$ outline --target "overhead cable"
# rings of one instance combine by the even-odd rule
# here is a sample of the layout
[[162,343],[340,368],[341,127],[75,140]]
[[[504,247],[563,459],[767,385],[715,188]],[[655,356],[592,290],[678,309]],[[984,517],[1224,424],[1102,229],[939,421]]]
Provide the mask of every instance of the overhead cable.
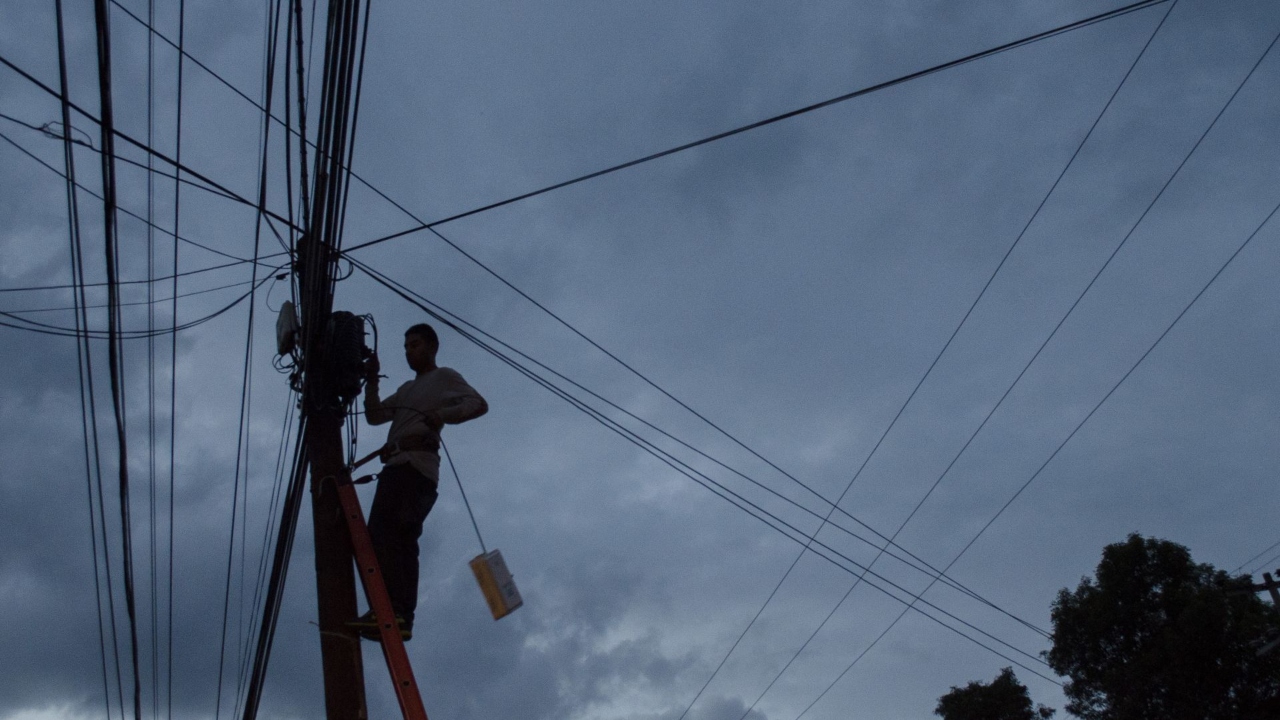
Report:
[[[113,126],[110,134],[113,140],[111,153],[114,159],[114,139],[118,137],[130,145],[168,164],[176,170],[183,172],[218,190],[226,197],[236,202],[254,208],[254,203],[222,184],[191,168],[181,164],[179,160],[170,157],[141,141],[118,129]],[[56,99],[60,98],[60,93],[46,84],[5,57],[0,56],[0,63],[16,73]],[[68,105],[87,119],[101,126],[104,121],[73,102]],[[289,221],[273,212],[267,212],[271,218],[280,222]],[[296,231],[299,228],[290,228]]]
[[1142,0],[1137,2],[1013,41],[886,81],[699,139],[499,201],[445,217],[429,223],[422,222],[418,227],[351,247],[352,251],[378,244],[411,233],[445,224],[642,164],[851,100],[1011,50],[1169,1],[1165,0]]
[[[586,414],[609,429],[705,488],[761,521],[794,542],[802,543],[801,538],[811,538],[810,534],[765,509],[668,453],[641,436],[628,429],[471,333],[416,298],[416,293],[358,261],[353,261],[356,267],[377,282],[457,332],[463,337]],[[871,587],[891,598],[918,611],[913,603],[918,602],[1024,656],[1032,662],[1044,665],[1042,658],[1007,642],[908,590],[879,573],[871,571],[870,575],[886,587],[867,581]],[[866,567],[822,541],[814,540],[819,549],[815,554],[851,574]],[[1009,661],[1051,682],[1058,682],[1041,672],[991,647],[928,613],[920,613],[946,628]],[[910,602],[894,593],[901,592],[914,600]],[[845,565],[841,561],[851,564],[855,570]]]
[[[860,97],[1017,48],[1035,43],[1166,2],[1171,0],[1141,0],[1117,8],[918,71],[719,133],[535,190],[429,222],[418,218],[353,171],[351,177],[419,222],[419,226],[353,246],[348,251],[357,250],[514,203],[588,180],[674,154]],[[261,111],[270,112],[263,106],[207,65],[188,53],[179,45],[118,2],[111,1],[151,33],[172,47],[234,93]],[[285,126],[287,131],[304,139],[303,144],[313,144],[305,140],[305,132],[299,133],[273,114],[269,114],[272,120]],[[300,49],[302,41],[299,36],[297,42]],[[302,71],[299,57],[298,72]]]
[[[1148,349],[1080,422],[1050,456],[961,550],[945,567],[948,571],[973,545],[1038,476],[1102,405],[1146,358],[1212,284],[1280,209],[1278,204],[1244,241]],[[1280,38],[1278,33],[1264,52],[1178,166],[1105,262],[1023,369],[961,449],[962,454],[1056,333],[1149,212],[1180,172],[1203,141]],[[898,616],[867,649],[873,646],[892,629],[905,614]],[[819,699],[863,656],[864,652],[850,664],[822,694]],[[933,491],[958,458],[958,453],[929,491]],[[929,497],[927,493],[916,509]]]
[[[824,519],[823,515],[678,437],[593,390],[587,387],[522,351],[424,298],[417,296],[418,300],[428,304],[474,332],[585,393],[668,439],[757,487],[784,502],[819,520]],[[907,566],[943,583],[1046,637],[1048,632],[1010,612],[950,577],[941,574],[938,569],[908,549],[894,542],[890,544],[902,552],[902,556],[889,549],[886,554]],[[860,542],[882,551],[887,545],[871,540],[836,522],[830,522],[831,526]],[[844,509],[834,506],[838,513],[864,528],[886,543],[889,538]],[[353,263],[360,263],[350,258]]]
[[[857,470],[841,495],[841,501],[851,489],[939,362],[968,321],[1013,252],[1017,248],[1072,166],[1162,28],[1178,0],[1174,0],[1154,28],[1080,141],[1066,164],[1056,177],[1031,215],[993,270],[957,325],[903,403]],[[858,577],[822,621],[779,671],[765,689],[749,706],[747,713],[752,710],[811,643],[852,594],[862,579]],[[891,541],[896,540],[922,504],[923,499],[893,533]],[[779,587],[784,583],[794,567],[794,562],[779,582]],[[882,549],[872,560],[868,567],[873,567],[882,555]],[[955,464],[954,459],[943,475]]]
[[118,227],[115,209],[116,191],[113,108],[113,95],[111,83],[110,24],[105,0],[94,0],[98,66],[98,79],[101,114],[101,160],[104,225],[104,252],[108,287],[108,319],[107,342],[112,409],[117,431],[119,495],[122,549],[122,573],[130,637],[134,718],[141,718],[141,683],[134,583],[130,507],[129,458],[127,439],[124,376],[122,361],[123,346],[119,334],[118,288],[115,284],[118,259]]
[[[121,717],[124,720],[123,689],[119,667],[109,546],[107,539],[102,487],[101,453],[98,433],[91,350],[88,340],[77,337],[77,372],[80,404],[94,581],[95,603],[102,671],[104,708],[107,720],[111,719],[111,701],[106,644],[107,628],[111,630],[112,657]],[[83,261],[74,154],[70,132],[64,133],[63,142],[68,218],[69,250],[72,278],[81,283],[83,279]],[[70,127],[70,109],[66,99],[69,89],[62,0],[55,0],[55,13],[59,66],[59,78],[64,100],[60,104],[64,127]],[[76,303],[75,322],[77,331],[88,324],[84,306],[83,286],[77,284],[72,295]],[[110,623],[103,623],[102,577],[105,573]],[[105,572],[99,570],[98,530],[100,525]],[[96,483],[100,523],[95,520],[94,489]]]
[[214,312],[169,328],[150,330],[117,330],[114,335],[109,331],[72,328],[31,320],[9,312],[0,311],[0,315],[16,322],[0,322],[2,326],[44,334],[66,337],[82,337],[101,339],[135,340],[170,335],[198,326],[216,318],[232,309],[251,296],[256,288],[271,280],[271,275],[261,280],[253,287],[228,304]]
[[[18,150],[60,177],[66,179],[66,175],[25,148],[4,133],[0,132],[0,137]],[[242,262],[248,262],[248,260],[180,236],[178,240],[215,254]],[[157,230],[167,235],[173,236],[173,232],[162,227],[142,216],[125,208],[117,206],[118,211],[144,223],[150,229]],[[103,199],[101,195],[77,182],[75,188],[99,200]]]
[[[78,310],[82,307],[86,309],[100,309],[109,307],[103,303],[93,305],[48,307],[21,309],[12,309],[1,311],[11,315]],[[253,281],[242,281],[191,292],[182,293],[177,297],[186,298],[201,295],[251,284]],[[123,302],[119,303],[119,307],[144,306],[152,306],[170,302],[173,298],[166,297],[141,301]]]
[[170,401],[169,464],[168,471],[169,487],[168,566],[167,625],[166,701],[168,716],[172,719],[174,662],[173,623],[174,612],[175,536],[174,532],[176,476],[176,445],[177,347],[179,256],[182,156],[184,105],[184,54],[182,50],[185,40],[185,0],[179,0],[178,19],[179,36],[176,80],[175,147],[173,206],[173,233],[171,287],[170,384]]
[[[419,227],[354,246],[350,251],[373,245],[423,229],[430,229],[442,240],[548,314],[661,392],[794,481],[799,481],[748,447],[660,387],[557,316],[548,309],[439,233],[434,231],[434,226],[592,178],[684,150],[877,91],[1015,48],[1111,19],[1148,7],[1164,3],[1169,0],[1148,0],[1135,3],[1009,43],[815,104],[697,141],[497,203],[429,223],[425,222],[353,171],[352,177],[420,223]],[[266,107],[258,103],[197,59],[190,59],[245,100],[264,112]],[[173,44],[152,26],[131,13],[131,17],[166,42]],[[1043,630],[1030,626],[1042,634]],[[799,484],[812,492],[807,485]],[[300,145],[305,152],[305,142]]]
[[[248,487],[250,474],[249,451],[245,449],[252,398],[252,355],[254,336],[255,305],[253,301],[257,283],[257,264],[252,264],[251,268],[253,287],[248,305],[242,375],[231,510],[231,528],[229,538],[217,680],[216,689],[215,720],[220,719],[220,713],[231,587],[231,578],[235,546],[235,533],[237,526],[236,510],[241,494],[241,480],[243,476],[245,517],[241,522],[242,534],[247,521]],[[256,260],[260,252],[261,233],[266,207],[269,162],[270,124],[264,117],[260,130],[262,134],[260,168],[258,180],[258,214],[255,218],[253,256]],[[276,0],[274,13],[267,12],[268,46],[265,53],[264,106],[272,106],[277,39],[280,19],[281,0]],[[236,701],[238,706],[243,685],[237,682]],[[242,538],[241,548],[243,561],[245,548]],[[240,593],[243,599],[243,570]],[[241,469],[243,455],[243,475]]]
[[[1278,540],[1256,554],[1236,567],[1231,571],[1231,575],[1237,573],[1251,563],[1280,546],[1280,540]],[[1271,563],[1267,562],[1262,564],[1262,568]]]

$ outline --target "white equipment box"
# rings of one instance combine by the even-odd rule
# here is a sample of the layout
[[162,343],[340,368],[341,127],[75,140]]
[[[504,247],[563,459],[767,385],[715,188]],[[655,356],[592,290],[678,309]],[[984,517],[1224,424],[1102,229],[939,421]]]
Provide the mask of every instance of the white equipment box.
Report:
[[495,620],[499,619],[509,614],[522,605],[522,599],[515,585],[513,578],[506,565],[499,550],[495,549],[472,559],[470,565]]

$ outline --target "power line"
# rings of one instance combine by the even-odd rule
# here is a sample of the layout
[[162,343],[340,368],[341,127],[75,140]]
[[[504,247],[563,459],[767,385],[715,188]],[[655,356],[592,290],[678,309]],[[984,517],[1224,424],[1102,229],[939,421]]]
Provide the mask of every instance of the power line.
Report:
[[[285,460],[293,428],[293,423],[297,407],[296,396],[290,391],[285,398],[285,408],[280,439],[273,474],[272,491],[267,503],[265,513],[267,520],[264,526],[261,549],[256,572],[254,589],[250,605],[251,611],[248,626],[252,627],[257,623],[260,605],[265,612],[263,592],[266,588],[269,566],[267,561],[271,535],[275,527],[276,516],[283,514],[283,509],[279,504],[285,483],[285,474],[287,467]],[[246,652],[242,659],[239,674],[239,683],[247,688],[252,667],[253,653]]]
[[[150,279],[122,281],[116,281],[117,286],[146,284],[185,277],[240,266],[254,261],[246,259],[233,262],[190,270]],[[106,287],[109,283],[83,283],[79,284],[67,284],[32,286],[9,288],[0,288],[0,293],[45,291],[87,288]],[[276,253],[271,255],[263,256],[258,260],[265,260],[278,257],[285,253]],[[276,270],[282,269],[286,265],[277,265]],[[170,297],[185,297],[182,295],[174,295]]]
[[[156,492],[157,488],[156,353],[155,338],[148,337],[147,342],[147,363],[148,473],[148,505],[149,517],[148,528],[149,550],[151,678],[152,716],[159,718],[159,658],[159,578],[157,570],[158,557]],[[155,275],[155,176],[154,159],[148,155],[146,182],[147,208],[147,277]],[[154,144],[155,115],[154,110],[154,42],[148,37],[147,48],[146,114],[147,122],[146,142],[149,147]],[[148,282],[146,289],[148,303],[146,307],[148,331],[155,330],[154,284]],[[154,0],[148,0],[148,16],[154,20]],[[64,132],[70,133],[70,128],[64,128]]]
[[[316,165],[310,211],[303,219],[305,243],[299,239],[297,271],[302,285],[299,301],[302,309],[301,361],[310,363],[322,341],[323,328],[331,310],[350,181],[349,168],[355,143],[354,128],[358,118],[370,9],[370,2],[364,2],[364,30],[360,31],[360,2],[330,7],[316,138]],[[332,548],[323,553],[317,550],[317,571],[323,585],[337,572],[345,579],[332,581],[338,594],[320,594],[321,652],[330,691],[330,710],[340,706],[353,713],[362,712],[364,704],[357,650],[328,634],[346,618],[340,616],[355,609],[354,587],[348,587],[349,551]],[[279,607],[279,595],[288,563],[297,513],[296,503],[286,508],[278,537],[267,601],[242,716],[247,720],[256,718]],[[307,367],[302,377],[302,415],[312,417],[305,433],[318,435],[314,442],[326,443],[340,438],[340,421],[325,407],[332,401],[318,396],[316,368]],[[327,447],[309,447],[306,451],[320,453],[319,458],[296,459],[300,470],[313,461],[328,467]],[[332,497],[316,496],[314,512],[326,514]],[[295,0],[290,20],[301,34],[301,5]],[[317,542],[330,538],[340,545],[338,539],[317,526]],[[303,475],[295,475],[291,495],[298,495]],[[334,675],[347,680],[342,690],[331,684]],[[306,108],[303,93],[299,92],[299,106]]]
[[[228,198],[250,207],[254,207],[254,203],[218,182],[180,163],[177,159],[171,158],[113,126],[110,134],[112,138],[111,151],[114,161],[114,138],[118,137],[122,140],[147,154],[156,158],[180,171],[188,174],[224,194]],[[57,100],[61,94],[5,57],[0,56],[0,63],[7,67]],[[101,125],[104,121],[73,102],[68,104],[81,115],[92,122]],[[267,212],[268,216],[279,222],[288,222],[287,219],[273,212]],[[102,152],[106,152],[105,143]],[[291,227],[295,232],[298,228]]]
[[[101,460],[94,395],[91,347],[87,340],[77,338],[77,372],[81,417],[94,582],[96,612],[102,669],[104,711],[107,718],[111,719],[111,700],[106,645],[106,626],[103,621],[102,588],[98,559],[97,524],[94,515],[94,495],[95,477],[98,492],[108,597],[113,663],[116,669],[117,695],[120,699],[121,718],[124,720],[123,693],[119,670],[109,552],[106,540],[105,513],[102,501]],[[67,201],[69,245],[72,277],[78,281],[83,279],[79,212],[76,191],[74,155],[70,135],[66,134],[63,142]],[[66,101],[69,87],[61,0],[55,0],[55,8],[60,84],[64,100],[60,105],[64,126],[69,125],[69,107]],[[72,293],[78,305],[83,305],[83,287]],[[76,309],[75,318],[77,332],[82,326],[82,310]]]
[[[426,304],[418,294],[362,263],[354,261],[356,267],[380,284],[457,332],[463,337],[605,426],[687,477],[760,520],[793,541],[799,543],[799,537],[812,538],[810,534],[789,523],[675,457],[592,407],[471,333]],[[921,602],[932,609],[1040,664],[1046,665],[1040,657],[1024,651],[922,598],[878,573],[868,570],[869,574],[885,585],[914,599],[911,603],[899,597],[888,589],[868,580],[868,585],[891,598],[918,611],[913,603]],[[983,643],[928,613],[920,613],[963,637],[1009,661],[1051,682],[1057,681]],[[815,545],[859,569],[866,567],[821,541],[814,540]],[[823,552],[813,552],[850,574],[855,572]]]
[[[421,223],[418,227],[353,246],[349,251],[363,249],[407,234],[434,227],[511,204],[701,146],[867,95],[1027,45],[1169,1],[1165,0],[1144,0],[1102,13],[918,71],[719,133],[531,191],[427,223],[412,217]],[[356,175],[357,180],[372,188]]]
[[[225,655],[232,568],[235,544],[236,516],[237,501],[240,495],[242,449],[244,470],[245,496],[243,501],[246,516],[241,524],[243,535],[247,514],[250,451],[244,449],[252,400],[252,354],[254,335],[254,317],[255,305],[251,299],[248,310],[236,448],[236,455],[231,512],[231,529],[229,541],[217,683],[217,698],[215,706],[215,719],[220,717],[223,671]],[[270,137],[270,124],[264,116],[262,127],[261,156],[258,184],[258,213],[254,236],[254,258],[260,254],[261,230],[265,215]],[[264,82],[264,106],[271,107],[274,87],[276,37],[279,26],[281,3],[275,0],[275,25],[273,29],[271,15],[266,19],[270,38],[265,57],[266,68]],[[238,683],[235,702],[238,706],[241,687]],[[256,290],[256,263],[251,267]],[[243,601],[243,564],[240,594]],[[242,538],[241,548],[243,559],[244,543]]]
[[[1275,561],[1280,560],[1280,554],[1278,554],[1273,556],[1267,560],[1261,563],[1256,567],[1254,568],[1254,572],[1256,572],[1272,565]],[[1251,576],[1253,573],[1250,573]]]
[[[889,81],[713,136],[536,191],[431,223],[426,223],[350,169],[350,162],[345,168],[352,177],[420,223],[419,228],[401,232],[352,247],[350,252],[422,229],[429,229],[442,240],[588,342],[690,412],[774,468],[816,495],[812,489],[781,469],[653,382],[492,270],[435,230],[434,226],[592,178],[756,128],[903,83],[970,62],[1127,14],[1146,7],[1161,4],[1168,0],[1146,0],[1091,17]],[[206,65],[191,57],[194,62],[241,97],[278,122],[265,105],[258,103],[227,81]],[[166,42],[173,44],[151,25],[129,12],[133,19]],[[1025,625],[1044,635],[1043,630],[1018,619]],[[306,143],[299,145],[304,152]],[[831,503],[818,495],[824,502]]]
[[[529,355],[418,295],[420,300],[451,316],[458,322],[527,361],[679,445],[819,520],[825,517],[805,505],[783,494],[736,468],[696,447]],[[1049,632],[1008,611],[952,578],[942,575],[938,569],[908,549],[898,544],[862,520],[827,500],[796,479],[791,478],[840,514],[861,526],[889,545],[898,548],[906,557],[885,549],[886,546],[866,538],[836,522],[829,524],[850,537],[887,554],[905,565],[945,584],[1012,619],[1047,638]]]
[[118,225],[115,211],[116,193],[113,106],[109,17],[105,0],[94,0],[98,66],[98,79],[101,115],[100,127],[102,148],[101,157],[104,223],[104,252],[108,287],[108,326],[107,335],[109,374],[113,413],[117,432],[119,495],[122,548],[122,565],[127,615],[129,622],[132,674],[134,678],[133,701],[135,718],[141,718],[141,685],[134,585],[129,490],[129,457],[127,439],[124,375],[122,364],[123,347],[119,333],[118,288],[115,284],[118,259]]
[[[995,268],[959,323],[953,331],[901,406],[872,449],[857,470],[842,495],[841,500],[852,487],[902,415],[939,362],[981,301],[1014,250],[1021,242],[1032,225],[1038,217],[1086,145],[1103,118],[1111,107],[1118,95],[1164,25],[1171,12],[1178,3],[1174,0],[1156,25],[1101,109],[1069,159],[1035,209]],[[851,595],[861,581],[861,576],[850,587],[827,615],[781,669],[760,695],[752,703],[743,717],[750,712],[804,651],[827,624],[837,611]],[[890,540],[895,540],[914,516],[920,506],[955,463],[968,446],[968,442],[947,467],[931,489],[893,533]],[[873,567],[882,555],[883,549],[872,559],[868,567]],[[779,587],[784,583],[794,567],[794,562],[779,583]],[[976,430],[970,441],[977,434]],[[747,630],[752,626],[748,625]]]
[[170,328],[162,329],[133,331],[117,330],[114,335],[109,331],[71,328],[27,319],[8,312],[0,311],[0,316],[6,317],[18,322],[0,322],[0,326],[44,334],[66,337],[78,337],[100,339],[136,340],[169,335],[201,325],[222,315],[250,297],[256,288],[272,279],[271,275],[261,280],[256,285],[233,301],[212,313]]
[[[243,199],[231,192],[194,181],[185,179],[175,174],[171,175],[155,168],[152,163],[155,158],[154,153],[147,153],[148,162],[144,163],[119,155],[115,158],[117,162],[121,162],[143,170],[150,176],[157,176],[176,181],[225,199],[243,203]],[[9,115],[0,113],[0,118],[34,131],[53,139],[63,139],[65,134],[54,133],[49,127],[48,123],[43,126],[38,126]],[[98,154],[101,150],[88,143],[72,139],[71,142],[86,148]],[[141,143],[140,147],[149,148],[153,146],[149,138],[145,143]]]
[[[1235,574],[1245,567],[1265,554],[1275,549],[1280,546],[1280,540],[1278,540],[1269,546],[1243,562],[1231,571],[1231,574]],[[1270,564],[1269,561],[1267,563],[1263,563],[1262,567]]]
[[[265,594],[257,641],[248,670],[248,684],[240,716],[245,720],[255,718],[273,645],[302,499],[309,449],[306,441],[308,413],[302,412],[299,416],[290,478],[282,500],[282,507],[270,572],[266,575]],[[294,32],[297,61],[298,102],[301,131],[299,136],[302,218],[302,225],[309,228],[311,220],[306,164],[306,128],[305,123],[306,97],[302,74],[302,13],[301,0],[291,0],[287,34]],[[294,130],[286,121],[286,178],[292,182],[291,136]],[[301,302],[298,291],[297,272],[290,281],[295,302]],[[288,100],[289,85],[286,77],[286,118],[290,110]],[[291,220],[293,216],[291,187],[288,204]],[[292,56],[286,53],[286,69]],[[265,113],[270,114],[269,108],[259,107]],[[180,56],[185,54],[179,47]]]
[[[945,567],[946,571],[951,568],[1039,475],[1124,381],[1128,378],[1217,279],[1280,209],[1278,204],[1245,240],[1134,364],[1079,423],[1049,457]],[[1245,77],[1160,190],[1084,290],[1015,380],[960,451],[962,453],[1034,361],[1101,274],[1179,173],[1234,100],[1240,91],[1280,39],[1278,33]],[[896,625],[905,614],[899,615],[871,645],[873,646]],[[820,699],[866,652],[854,660],[819,697]],[[944,471],[943,477],[955,463],[954,458]],[[941,475],[929,492],[933,490],[941,480]]]
[[[1123,15],[1168,0],[1149,0],[1127,6],[959,59],[813,105],[634,161],[513,198],[499,203],[427,224],[351,170],[349,161],[346,168],[350,175],[432,231],[442,240],[460,252],[521,295],[632,372],[740,445],[811,492],[811,489],[770,462],[638,372],[557,316],[552,312],[430,227],[572,184],[723,138],[883,89],[979,59]],[[234,92],[274,119],[265,106],[254,101],[246,94],[236,88],[207,66],[191,59]],[[152,26],[131,13],[131,17],[157,36],[174,45]],[[353,250],[406,234],[399,233],[375,241],[355,246]],[[1043,634],[1043,630],[1027,625]],[[305,142],[300,146],[305,150]]]
[[[388,201],[420,224],[415,227],[353,246],[346,251],[354,251],[494,209],[677,153],[844,102],[1027,45],[1032,44],[1169,1],[1165,0],[1142,0],[1121,7],[918,71],[697,140],[499,201],[429,222],[423,221],[356,173],[348,169],[352,178]],[[288,133],[304,138],[302,145],[313,144],[305,140],[305,132],[299,133],[206,64],[188,53],[162,33],[115,0],[110,0],[149,32],[168,44],[238,96],[269,116],[272,120],[285,126]],[[302,66],[300,57],[297,68],[301,74]],[[298,47],[301,48],[301,38],[297,37]],[[300,6],[296,12],[301,17]]]
[[[179,246],[178,242],[180,226],[182,149],[183,129],[184,61],[181,51],[178,57],[176,76],[176,91],[173,232],[171,296],[170,375],[169,489],[168,564],[167,624],[167,644],[166,691],[168,716],[172,719],[173,691],[173,637],[175,545],[176,436],[177,354],[177,326],[178,308]],[[178,22],[179,32],[179,49],[185,40],[185,0],[179,0]]]
[[[34,313],[79,310],[81,306],[86,309],[100,309],[109,307],[103,303],[94,305],[49,307],[26,309],[13,309],[5,311],[0,311],[10,315],[18,315]],[[186,298],[233,288],[250,284],[254,281],[241,281],[215,287],[179,294],[177,298]],[[171,296],[144,301],[120,302],[119,307],[142,306],[152,306],[171,301]]]
[[[1219,268],[1201,289],[1130,368],[1108,391],[1073,429],[1031,476],[980,530],[948,565],[948,569],[965,554],[980,537],[1004,512],[1039,476],[1043,471],[1097,411],[1149,356],[1193,306],[1280,210],[1278,203],[1247,238]],[[852,667],[852,663],[818,698],[818,700]],[[901,617],[901,615],[879,636],[883,637]]]
[[[33,160],[62,178],[67,179],[63,173],[19,144],[7,135],[0,131],[0,137]],[[153,221],[127,209],[117,206],[118,211],[144,223],[149,230],[158,230],[167,235],[174,236],[173,232],[156,225]],[[224,257],[238,260],[242,262],[248,262],[248,260],[183,237],[176,238],[193,246]],[[102,196],[90,189],[76,182],[76,188],[97,199],[102,200]],[[166,177],[172,177],[161,173]]]

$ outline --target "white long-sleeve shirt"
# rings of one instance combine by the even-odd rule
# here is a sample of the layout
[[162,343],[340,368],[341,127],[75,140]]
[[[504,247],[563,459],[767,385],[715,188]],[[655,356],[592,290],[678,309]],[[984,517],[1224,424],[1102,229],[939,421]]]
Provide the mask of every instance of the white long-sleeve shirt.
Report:
[[[459,424],[483,415],[488,411],[487,401],[456,371],[445,366],[419,374],[416,378],[405,383],[385,399],[379,399],[377,385],[366,385],[364,405],[368,424],[377,425],[391,422],[387,440],[392,443],[408,438],[426,438],[426,445],[439,445],[439,432],[426,421],[426,417],[433,414],[446,424]],[[437,451],[419,449],[393,453],[383,464],[393,466],[408,463],[416,470],[433,481],[438,482],[440,457]]]

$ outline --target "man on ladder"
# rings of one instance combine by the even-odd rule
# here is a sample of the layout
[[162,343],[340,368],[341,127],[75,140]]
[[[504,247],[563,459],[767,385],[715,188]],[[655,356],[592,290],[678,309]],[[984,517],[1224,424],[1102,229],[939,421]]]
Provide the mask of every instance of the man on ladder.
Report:
[[[366,361],[365,414],[369,425],[391,424],[387,442],[379,453],[384,465],[369,515],[368,530],[395,614],[402,639],[411,639],[418,592],[419,562],[419,539],[425,519],[438,497],[440,430],[444,424],[458,424],[484,415],[488,409],[487,401],[453,369],[435,365],[440,340],[431,325],[417,324],[406,330],[404,345],[406,362],[417,375],[383,400],[379,398],[379,361],[375,353]],[[367,639],[379,640],[378,624],[371,610],[348,624]]]

